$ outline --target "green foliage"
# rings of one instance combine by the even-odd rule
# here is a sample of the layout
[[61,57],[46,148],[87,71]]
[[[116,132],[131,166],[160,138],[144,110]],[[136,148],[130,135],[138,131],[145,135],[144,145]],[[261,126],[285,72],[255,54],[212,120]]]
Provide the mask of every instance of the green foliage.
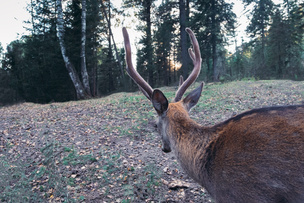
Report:
[[174,56],[171,51],[174,47],[174,40],[177,36],[174,34],[176,29],[174,28],[178,22],[178,17],[173,15],[174,11],[174,6],[172,2],[167,1],[162,3],[158,8],[157,13],[157,30],[154,38],[155,42],[155,46],[156,70],[156,79],[158,86],[169,85],[173,82],[177,75],[173,74],[176,73],[175,67],[172,67],[172,57],[174,60]]
[[[303,60],[303,42],[304,30],[301,26],[304,19],[303,15],[301,15],[301,6],[295,1],[286,1],[284,8],[278,6],[274,7],[272,2],[262,0],[258,1],[245,1],[249,3],[253,2],[258,5],[255,9],[255,11],[260,13],[252,16],[251,26],[255,26],[255,31],[252,27],[252,41],[241,46],[237,49],[236,53],[229,57],[228,62],[229,67],[227,72],[231,77],[233,79],[240,79],[244,77],[253,77],[263,79],[284,79],[303,80],[304,69]],[[263,17],[264,27],[260,24],[254,24],[254,22],[262,22]],[[272,8],[276,8],[274,13]],[[265,17],[266,14],[271,16]]]
[[[60,174],[60,169],[62,165],[68,168],[72,167],[77,168],[87,164],[88,163],[93,163],[97,161],[95,157],[91,155],[81,155],[71,148],[59,146],[61,144],[52,141],[40,150],[43,155],[43,163],[37,163],[32,160],[19,160],[15,161],[9,160],[7,156],[0,156],[0,176],[1,180],[0,189],[0,200],[6,202],[43,202],[47,199],[56,199],[56,201],[61,200],[67,202],[75,202],[76,199],[69,197],[69,187],[75,187],[79,184],[75,178],[77,174],[74,176],[67,173]],[[78,200],[84,200],[84,196],[80,196]],[[33,168],[30,170],[27,168]]]
[[42,202],[43,200],[38,194],[31,190],[30,181],[31,183],[32,178],[29,178],[24,169],[24,168],[29,167],[30,164],[19,161],[13,162],[6,157],[2,156],[0,158],[0,177],[1,181],[0,186],[0,201],[3,202]]
[[16,103],[20,98],[18,97],[16,89],[13,88],[14,80],[14,76],[13,76],[7,71],[0,68],[0,106],[9,104]]
[[73,98],[68,89],[70,86],[68,75],[63,63],[60,53],[59,45],[57,42],[55,32],[41,36],[35,35],[31,37],[24,37],[22,41],[16,41],[11,43],[6,54],[4,65],[6,67],[6,71],[10,73],[12,78],[10,82],[13,89],[18,92],[20,96],[27,101],[44,103],[49,102],[54,99],[58,101],[65,101]]
[[[191,24],[197,36],[201,51],[203,61],[205,61],[207,66],[206,76],[208,81],[218,81],[221,74],[223,74],[223,65],[220,65],[220,61],[224,56],[224,52],[222,48],[226,44],[225,37],[226,37],[233,32],[235,26],[236,16],[232,11],[232,4],[224,1],[208,0],[209,1],[195,0],[194,5],[195,11],[191,21]],[[226,33],[226,36],[223,34]]]
[[251,21],[247,28],[247,32],[252,34],[251,36],[255,38],[256,37],[261,37],[263,41],[265,36],[267,30],[266,30],[268,25],[270,24],[271,17],[273,13],[273,10],[274,4],[272,0],[244,0],[242,1],[248,5],[252,3],[256,5],[253,8],[253,12],[252,16]]
[[[32,102],[47,103],[51,101],[65,101],[75,99],[75,92],[62,58],[56,33],[56,12],[54,0],[47,0],[45,1],[33,1],[29,4],[28,9],[32,17],[32,21],[27,22],[30,26],[31,35],[27,36],[23,36],[22,40],[18,40],[11,43],[2,63],[5,70],[9,74],[3,74],[4,76],[9,75],[11,81],[9,85],[23,100]],[[86,53],[87,69],[90,76],[92,89],[94,95],[104,94],[109,92],[115,90],[115,87],[106,87],[106,91],[102,91],[105,89],[100,81],[104,81],[103,75],[97,73],[107,75],[109,72],[104,73],[98,70],[105,68],[99,64],[107,64],[107,67],[118,67],[113,57],[109,59],[100,57],[100,49],[102,41],[102,33],[107,33],[108,29],[104,29],[104,20],[101,15],[100,2],[96,0],[88,0],[87,7]],[[81,4],[79,0],[68,2],[65,13],[65,40],[67,48],[67,54],[75,66],[76,70],[80,73],[80,48],[81,42],[80,38],[81,28]],[[108,81],[112,81],[116,84],[116,72],[112,78],[104,78]],[[118,69],[112,68],[110,71],[118,72]],[[6,100],[0,100],[3,104]],[[108,50],[112,49],[111,45]],[[99,83],[101,87],[97,87]]]
[[[140,22],[137,28],[129,28],[138,31],[137,62],[137,69],[144,79],[150,83],[152,87],[176,85],[180,74],[187,75],[183,67],[189,66],[180,63],[185,54],[181,49],[181,40],[185,44],[180,33],[182,19],[180,13],[180,9],[186,11],[186,26],[190,27],[195,33],[200,45],[202,59],[202,69],[199,79],[206,81],[228,81],[251,77],[263,79],[287,79],[302,80],[304,76],[304,54],[303,49],[304,23],[303,4],[296,0],[286,0],[283,4],[275,5],[272,0],[242,0],[246,6],[252,5],[252,13],[247,30],[252,40],[247,43],[242,42],[241,46],[236,47],[236,53],[228,55],[226,50],[227,40],[234,32],[236,17],[232,10],[232,4],[225,0],[220,1],[208,0],[182,1],[165,1],[157,2],[153,0],[137,1],[123,0],[123,11],[119,10],[109,1],[87,0],[86,58],[91,88],[93,96],[107,95],[113,92],[137,90],[137,86],[128,77],[125,70],[121,70],[120,64],[123,68],[127,65],[117,58],[124,59],[124,51],[121,44],[117,44],[119,52],[116,56],[113,40],[110,34],[110,27],[122,24],[121,16],[126,17],[131,11]],[[68,101],[76,98],[75,89],[72,84],[62,58],[56,33],[57,10],[55,6],[56,0],[47,0],[43,1],[33,1],[27,6],[32,18],[28,23],[30,34],[10,43],[5,53],[0,45],[1,60],[0,81],[0,105],[21,101],[45,103],[56,101]],[[64,10],[65,40],[67,48],[67,53],[78,72],[80,71],[81,23],[81,0],[68,1]],[[187,36],[186,48],[191,47]],[[192,71],[192,63],[187,70]]]
[[138,27],[138,30],[142,31],[144,34],[140,40],[139,42],[142,46],[142,47],[136,56],[140,59],[137,60],[137,68],[140,74],[144,73],[145,71],[148,76],[147,82],[148,80],[152,88],[153,87],[154,87],[155,80],[154,75],[155,69],[154,71],[153,60],[153,50],[154,48],[152,44],[152,19],[151,21],[152,16],[153,2],[156,0],[146,0],[142,1],[135,1],[135,5],[139,6],[139,12],[140,20],[144,23]]

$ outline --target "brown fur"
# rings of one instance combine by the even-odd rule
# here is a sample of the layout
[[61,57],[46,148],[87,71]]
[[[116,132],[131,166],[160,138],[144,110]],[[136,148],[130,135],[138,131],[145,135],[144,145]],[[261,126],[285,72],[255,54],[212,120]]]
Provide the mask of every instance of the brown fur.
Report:
[[189,28],[185,29],[189,34],[194,49],[189,49],[189,54],[195,67],[185,82],[181,77],[179,86],[174,99],[175,103],[170,104],[164,94],[158,89],[153,90],[149,84],[137,73],[132,64],[131,55],[131,48],[128,34],[126,28],[123,28],[123,32],[125,44],[127,67],[127,72],[138,85],[143,93],[152,103],[158,115],[158,130],[162,138],[164,152],[174,151],[183,168],[193,179],[206,188],[214,199],[220,203],[304,203],[304,106],[271,107],[249,111],[234,117],[224,122],[211,127],[204,127],[191,120],[188,114],[191,108],[197,104],[203,88],[203,83],[181,101],[183,95],[187,89],[195,80],[199,74],[201,66],[201,57],[198,42],[193,32]]
[[255,202],[259,203],[266,202],[304,202],[304,106],[275,107],[253,110],[239,115],[224,122],[211,127],[203,127],[191,120],[182,102],[170,103],[164,119],[167,123],[166,128],[166,132],[171,144],[172,148],[185,171],[196,181],[207,189],[217,202]]

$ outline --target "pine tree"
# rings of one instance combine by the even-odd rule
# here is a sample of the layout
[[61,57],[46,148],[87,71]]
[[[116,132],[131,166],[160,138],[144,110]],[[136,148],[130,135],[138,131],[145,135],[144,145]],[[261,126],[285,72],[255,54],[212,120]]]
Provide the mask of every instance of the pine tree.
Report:
[[190,58],[188,52],[188,43],[186,29],[187,26],[189,21],[189,12],[190,14],[189,7],[189,1],[186,2],[185,0],[179,0],[179,12],[180,16],[179,20],[180,24],[180,37],[181,57],[181,61],[182,65],[181,69],[183,74],[182,74],[184,79],[186,79],[188,77],[189,71],[189,67],[191,59]]
[[268,28],[271,22],[271,16],[273,15],[273,11],[274,5],[272,0],[243,0],[243,1],[247,6],[251,4],[254,4],[252,13],[253,11],[252,17],[250,23],[247,28],[247,32],[251,34],[251,38],[255,41],[256,51],[254,54],[256,59],[257,64],[256,65],[256,71],[258,76],[262,78],[270,74],[266,73],[270,71],[268,67],[266,67],[266,35],[268,31]]
[[157,12],[156,30],[154,38],[155,44],[155,57],[158,83],[157,84],[158,86],[171,84],[173,82],[174,78],[175,67],[172,67],[172,64],[174,64],[174,55],[172,50],[174,49],[174,45],[178,44],[179,39],[177,39],[176,30],[179,18],[178,16],[174,16],[175,11],[177,11],[177,4],[169,1],[165,1],[158,7]]
[[235,21],[236,15],[232,11],[232,4],[227,3],[222,0],[219,1],[215,0],[195,0],[194,3],[195,12],[192,18],[191,23],[195,30],[198,36],[198,40],[201,48],[202,58],[206,62],[207,68],[207,77],[212,79],[214,81],[218,81],[221,73],[223,71],[223,67],[220,67],[217,61],[218,57],[225,58],[220,54],[223,54],[222,48],[226,43],[225,36],[233,32],[234,28]]
[[268,41],[267,58],[268,66],[270,69],[270,76],[275,76],[278,78],[286,78],[287,71],[285,65],[285,61],[288,53],[287,48],[289,43],[288,36],[287,25],[286,23],[282,18],[281,12],[278,8],[273,16],[273,21],[271,26],[269,30]]
[[272,23],[270,27],[268,36],[267,37],[268,41],[267,52],[267,65],[269,68],[268,78],[274,77],[278,78],[289,79],[299,79],[303,74],[303,66],[301,62],[302,47],[303,37],[303,29],[301,29],[301,16],[299,12],[299,5],[296,1],[286,0],[284,4],[284,9],[277,8],[275,13],[272,18]]
[[144,33],[143,37],[140,39],[139,43],[142,44],[142,49],[138,50],[137,55],[137,69],[140,74],[144,77],[147,77],[147,80],[152,87],[154,87],[155,80],[154,75],[155,72],[153,62],[153,57],[152,34],[152,26],[151,15],[153,7],[153,2],[156,0],[136,0],[134,1],[130,0],[126,0],[124,1],[125,7],[130,7],[137,8],[138,17],[142,24],[137,29]]

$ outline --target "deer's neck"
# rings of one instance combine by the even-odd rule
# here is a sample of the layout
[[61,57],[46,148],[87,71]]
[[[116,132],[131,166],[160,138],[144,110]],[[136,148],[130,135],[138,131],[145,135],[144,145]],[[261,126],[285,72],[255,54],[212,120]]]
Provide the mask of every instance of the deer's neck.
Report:
[[208,184],[208,176],[207,172],[202,171],[206,162],[206,148],[210,145],[211,140],[215,139],[215,133],[212,133],[210,128],[206,128],[201,126],[187,116],[177,116],[171,121],[169,130],[171,147],[176,155],[184,170],[195,180],[201,184],[204,185]]

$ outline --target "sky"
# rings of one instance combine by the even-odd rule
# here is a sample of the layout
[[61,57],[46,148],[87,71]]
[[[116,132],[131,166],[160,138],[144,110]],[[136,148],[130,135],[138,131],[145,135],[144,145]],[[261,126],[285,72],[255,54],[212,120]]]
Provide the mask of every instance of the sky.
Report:
[[0,42],[3,48],[5,48],[10,42],[15,40],[21,37],[22,35],[27,33],[24,27],[26,24],[22,22],[30,19],[30,14],[26,11],[26,7],[27,3],[31,0],[0,0]]
[[[26,8],[27,4],[31,0],[0,0],[0,43],[4,49],[10,42],[20,38],[23,35],[28,33],[24,27],[26,27],[25,21],[30,19],[30,15]],[[245,14],[244,15],[243,6],[240,0],[229,0],[234,2],[235,5],[233,10],[237,15],[238,23],[239,25],[237,29],[238,33],[237,37],[238,41],[238,45],[240,45],[242,38],[246,40],[246,33],[244,32],[248,23],[248,21]],[[114,31],[114,36],[118,44],[122,43],[122,39],[121,28],[115,28],[118,32]],[[232,47],[236,46],[233,43]],[[130,36],[132,42],[132,37],[130,34]],[[118,6],[119,4],[114,3]],[[115,0],[118,2],[119,0]]]

